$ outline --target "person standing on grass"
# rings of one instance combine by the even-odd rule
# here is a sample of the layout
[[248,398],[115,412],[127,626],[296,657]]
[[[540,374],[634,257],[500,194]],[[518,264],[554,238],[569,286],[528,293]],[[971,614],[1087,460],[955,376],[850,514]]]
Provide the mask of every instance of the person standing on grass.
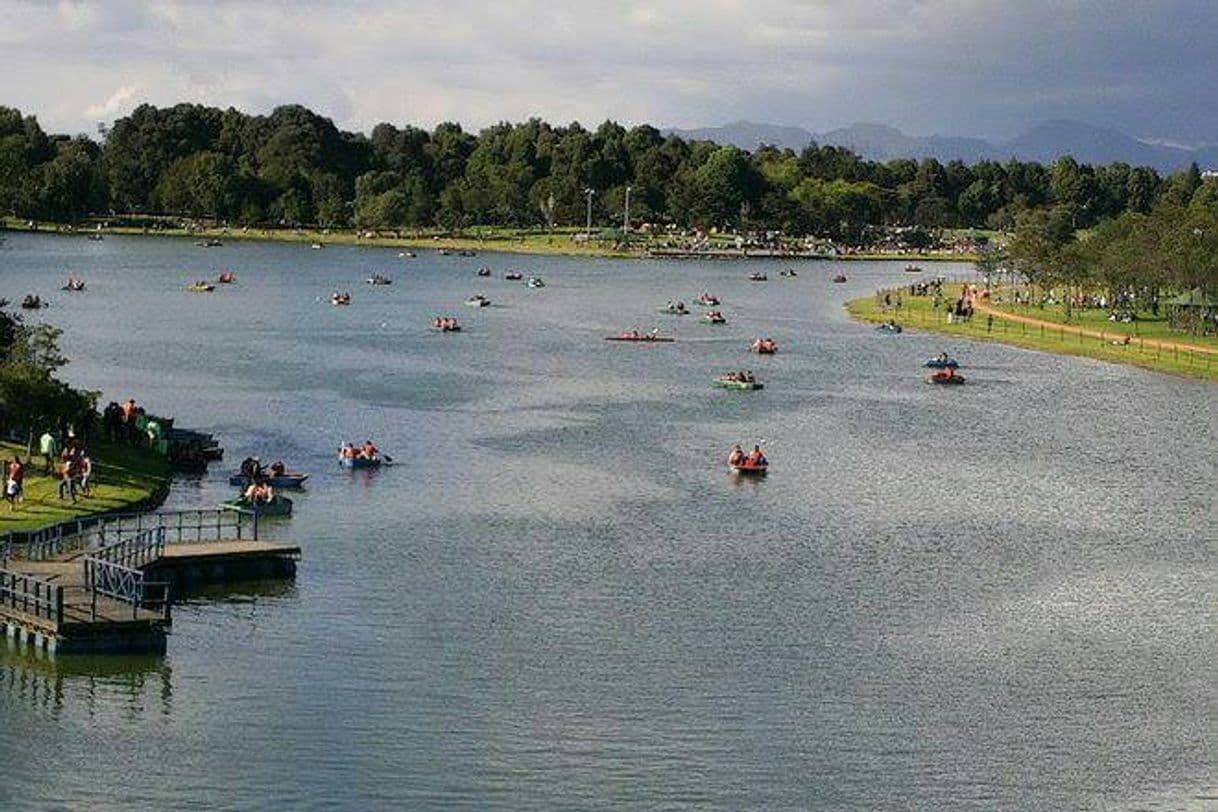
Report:
[[87,450],[82,452],[80,458],[80,491],[82,495],[86,497],[90,496],[90,487],[89,482],[93,465],[91,457]]
[[55,458],[60,454],[59,443],[52,431],[48,430],[41,436],[39,448],[45,462],[44,471],[48,475],[52,472],[52,468]]
[[4,492],[5,498],[10,503],[10,512],[14,511],[16,503],[23,500],[23,489],[24,467],[20,460],[19,456],[15,456],[14,460],[5,466],[5,488]]
[[76,504],[76,480],[78,463],[76,457],[71,457],[62,462],[60,468],[61,478],[58,493],[59,499],[63,499],[66,493],[71,499],[72,503]]

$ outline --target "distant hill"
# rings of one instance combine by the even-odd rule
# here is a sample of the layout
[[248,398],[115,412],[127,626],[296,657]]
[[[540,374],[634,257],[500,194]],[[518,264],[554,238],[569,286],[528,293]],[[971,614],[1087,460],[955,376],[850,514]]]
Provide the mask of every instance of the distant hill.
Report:
[[1051,162],[1062,155],[1073,155],[1080,163],[1107,164],[1117,162],[1153,167],[1164,173],[1174,172],[1196,162],[1203,168],[1218,168],[1218,145],[1195,148],[1140,140],[1119,131],[1067,120],[1055,120],[1043,123],[1008,141],[992,142],[979,138],[944,136],[910,136],[891,126],[863,123],[820,133],[797,127],[739,121],[722,126],[668,131],[687,139],[710,140],[751,150],[763,143],[800,150],[812,142],[846,147],[867,159],[885,161],[903,158],[918,159],[932,157],[944,162],[957,159],[970,163],[983,159],[1004,161],[1012,157],[1025,161]]

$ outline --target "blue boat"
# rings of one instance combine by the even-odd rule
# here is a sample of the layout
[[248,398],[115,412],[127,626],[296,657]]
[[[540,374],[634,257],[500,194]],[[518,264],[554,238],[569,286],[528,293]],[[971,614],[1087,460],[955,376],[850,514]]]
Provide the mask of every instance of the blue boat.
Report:
[[[276,476],[267,474],[262,477],[271,487],[280,489],[291,488],[300,488],[309,477],[309,474],[291,473]],[[248,478],[239,473],[230,476],[229,481],[231,486],[244,486],[248,485]]]
[[949,358],[944,360],[937,358],[927,360],[924,364],[924,367],[930,369],[954,369],[958,368],[959,364],[955,359]]
[[902,332],[902,327],[894,322],[889,322],[878,325],[875,329],[878,333],[899,334]]
[[344,468],[353,469],[367,469],[380,467],[383,460],[379,457],[363,457],[357,456],[352,458],[346,458],[340,457],[339,462]]

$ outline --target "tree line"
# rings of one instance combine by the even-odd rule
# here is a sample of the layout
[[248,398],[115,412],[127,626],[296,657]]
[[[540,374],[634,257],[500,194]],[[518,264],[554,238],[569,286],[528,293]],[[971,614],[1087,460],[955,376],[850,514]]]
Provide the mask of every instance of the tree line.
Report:
[[557,127],[537,119],[491,126],[474,135],[451,122],[431,130],[381,123],[368,134],[341,131],[328,119],[298,105],[282,106],[265,116],[192,104],[165,108],[143,105],[113,124],[100,143],[88,137],[45,134],[35,117],[0,106],[0,209],[15,216],[71,222],[95,213],[166,214],[248,225],[310,225],[388,229],[496,225],[528,228],[583,224],[590,189],[595,223],[621,223],[629,194],[631,222],[746,231],[771,231],[857,242],[869,226],[1013,228],[1021,214],[1049,208],[1061,213],[1073,230],[1126,214],[1148,215],[1161,199],[1190,199],[1202,186],[1196,168],[1164,178],[1152,169],[1121,164],[1090,166],[1065,157],[1048,166],[1033,162],[868,161],[843,148],[812,143],[799,152],[764,145],[751,152],[706,141],[687,141],[647,125],[626,128],[608,120],[592,131],[576,123]]

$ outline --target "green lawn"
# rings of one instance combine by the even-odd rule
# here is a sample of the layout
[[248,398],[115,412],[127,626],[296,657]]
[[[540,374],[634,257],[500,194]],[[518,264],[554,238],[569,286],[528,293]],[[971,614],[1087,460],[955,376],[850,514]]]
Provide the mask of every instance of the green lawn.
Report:
[[[985,341],[993,341],[1048,352],[1083,356],[1218,382],[1218,356],[1144,347],[1135,336],[1129,345],[1115,346],[1112,342],[1124,336],[1102,317],[1103,326],[1097,323],[1081,326],[1105,331],[1105,339],[1082,337],[1070,333],[1070,326],[1065,326],[1060,331],[1009,321],[996,317],[990,326],[985,315],[977,315],[968,323],[947,324],[943,309],[934,310],[932,297],[913,297],[899,290],[901,307],[885,309],[878,295],[850,301],[846,306],[849,313],[858,320],[877,324],[892,319],[908,329],[925,330],[946,335]],[[1189,342],[1191,337],[1177,330],[1155,338]],[[1028,315],[1048,320],[1038,308],[1029,308]]]
[[1132,341],[1141,338],[1185,343],[1218,349],[1218,336],[1202,336],[1190,334],[1170,327],[1163,313],[1157,318],[1146,312],[1139,312],[1137,321],[1126,323],[1108,321],[1109,310],[1096,308],[1082,310],[1073,309],[1068,320],[1064,307],[1060,305],[1048,305],[1042,308],[1035,305],[1017,305],[1007,302],[1000,296],[992,303],[1004,311],[1037,319],[1100,331],[1120,337],[1130,336]]
[[[0,535],[15,531],[30,531],[60,522],[94,514],[129,509],[150,501],[160,502],[168,488],[170,479],[169,465],[164,458],[145,450],[124,445],[98,442],[91,445],[94,464],[89,498],[78,495],[77,503],[58,498],[58,479],[43,474],[43,460],[38,454],[26,468],[24,501],[17,504],[15,511],[10,512],[7,502],[0,503]],[[10,462],[16,454],[26,461],[25,447],[8,443],[0,443],[0,458]]]

